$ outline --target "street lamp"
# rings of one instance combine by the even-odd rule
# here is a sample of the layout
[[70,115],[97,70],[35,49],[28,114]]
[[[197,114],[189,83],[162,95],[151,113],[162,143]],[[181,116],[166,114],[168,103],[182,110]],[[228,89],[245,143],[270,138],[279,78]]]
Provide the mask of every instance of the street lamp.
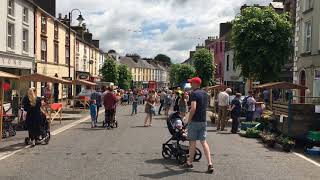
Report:
[[[77,19],[79,22],[79,26],[81,25],[84,20],[84,18],[83,18],[80,10],[76,8],[74,9],[72,9],[69,13],[69,19],[68,23],[69,29],[69,49],[68,66],[68,76],[69,80],[72,80],[71,75],[71,28],[72,18],[72,14],[74,11],[78,11],[79,13],[79,15]],[[68,98],[71,98],[72,94],[69,86],[68,94]]]

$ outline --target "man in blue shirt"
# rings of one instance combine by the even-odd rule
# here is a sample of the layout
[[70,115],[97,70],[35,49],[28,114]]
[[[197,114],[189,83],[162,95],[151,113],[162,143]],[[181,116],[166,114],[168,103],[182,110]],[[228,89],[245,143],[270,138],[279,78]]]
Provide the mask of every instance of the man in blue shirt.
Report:
[[206,109],[208,105],[208,95],[205,91],[200,89],[201,84],[202,80],[198,77],[195,77],[190,80],[192,87],[193,91],[190,97],[191,107],[188,120],[188,138],[190,146],[189,147],[189,158],[187,162],[182,166],[185,168],[189,168],[187,169],[193,168],[192,162],[193,162],[194,157],[196,149],[196,142],[198,139],[201,143],[208,163],[208,168],[207,172],[212,173],[214,171],[211,159],[211,155],[209,146],[206,140],[206,136],[207,132],[206,128],[207,126],[206,113]]

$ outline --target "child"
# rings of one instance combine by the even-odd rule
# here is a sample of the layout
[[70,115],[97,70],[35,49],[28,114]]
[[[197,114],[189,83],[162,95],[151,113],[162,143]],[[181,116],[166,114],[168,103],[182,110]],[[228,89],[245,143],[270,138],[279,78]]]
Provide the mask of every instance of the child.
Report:
[[92,123],[91,129],[92,128],[93,128],[97,126],[97,117],[96,119],[97,115],[97,107],[96,102],[95,100],[91,100],[90,103],[90,112]]

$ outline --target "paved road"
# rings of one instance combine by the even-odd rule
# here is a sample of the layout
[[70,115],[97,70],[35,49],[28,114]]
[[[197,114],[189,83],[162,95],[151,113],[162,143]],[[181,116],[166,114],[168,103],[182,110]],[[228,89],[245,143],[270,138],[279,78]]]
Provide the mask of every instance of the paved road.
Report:
[[[79,179],[83,180],[122,179],[226,179],[241,179],[245,180],[252,179],[291,179],[303,180],[310,179],[320,179],[319,167],[316,166],[300,158],[291,153],[285,153],[275,150],[270,150],[266,148],[256,140],[242,138],[237,135],[232,135],[227,133],[221,134],[216,133],[213,127],[209,127],[209,141],[213,154],[215,170],[215,174],[208,174],[204,173],[206,169],[206,163],[204,158],[199,162],[194,163],[195,168],[191,171],[186,171],[179,168],[174,160],[164,160],[161,156],[161,144],[166,141],[169,136],[164,120],[158,117],[154,120],[153,127],[147,128],[142,127],[143,123],[144,114],[141,113],[134,117],[128,116],[129,112],[129,107],[122,107],[118,111],[119,128],[112,130],[98,129],[90,129],[90,122],[85,122],[68,130],[63,132],[52,139],[49,145],[38,146],[24,150],[6,159],[0,161],[0,180],[22,179],[27,180],[43,179],[50,180]],[[141,112],[144,107],[140,107]]]

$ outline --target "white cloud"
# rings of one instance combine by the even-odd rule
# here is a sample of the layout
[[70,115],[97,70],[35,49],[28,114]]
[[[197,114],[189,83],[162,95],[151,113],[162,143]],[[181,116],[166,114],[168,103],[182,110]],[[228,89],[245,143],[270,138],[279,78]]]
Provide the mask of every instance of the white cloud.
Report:
[[[219,23],[232,20],[239,11],[240,6],[245,3],[250,4],[258,3],[267,4],[272,0],[67,0],[57,0],[57,13],[61,13],[65,14],[73,8],[77,8],[81,10],[86,24],[90,31],[96,39],[100,39],[100,45],[105,52],[110,49],[114,49],[120,53],[138,53],[143,57],[153,57],[160,52],[168,55],[176,62],[180,62],[188,58],[189,54],[189,50],[191,50],[199,43],[201,44],[207,36],[217,36],[219,33]],[[183,28],[177,28],[178,22],[187,22],[188,25]],[[74,13],[74,20],[78,15]],[[145,31],[141,32],[142,28]]]

